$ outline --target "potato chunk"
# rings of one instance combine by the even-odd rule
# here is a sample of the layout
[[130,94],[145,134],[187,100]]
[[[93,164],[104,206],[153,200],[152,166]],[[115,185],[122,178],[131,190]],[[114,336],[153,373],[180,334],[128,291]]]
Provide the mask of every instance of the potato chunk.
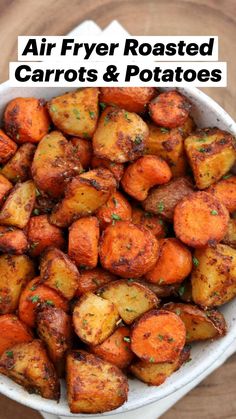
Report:
[[108,107],[103,112],[99,120],[98,126],[93,138],[93,144],[94,154],[98,157],[105,158],[114,162],[122,163],[135,160],[142,155],[145,148],[149,130],[147,124],[137,114],[128,112],[117,108]]
[[236,159],[235,144],[235,138],[230,134],[217,128],[212,129],[201,129],[190,135],[185,141],[185,147],[188,159],[191,166],[196,184],[199,189],[204,189],[214,183],[227,173],[233,165]]
[[47,354],[41,341],[39,340],[33,340],[32,342],[26,343],[20,343],[10,348],[1,355],[0,360],[0,372],[10,378],[17,383],[21,385],[29,392],[38,394],[47,399],[59,400],[60,392],[60,385],[54,368],[52,364],[48,359]]
[[36,149],[35,145],[30,143],[26,143],[20,146],[12,158],[6,163],[1,172],[7,179],[14,183],[19,182],[23,182],[31,177],[31,166],[34,154]]
[[236,219],[230,219],[228,224],[227,231],[222,241],[222,243],[223,243],[230,246],[235,249],[236,249]]
[[89,165],[90,167],[93,152],[92,147],[92,142],[87,139],[86,139],[74,137],[70,140],[73,145],[73,151],[78,158],[83,168],[84,169],[88,169]]
[[64,227],[68,226],[77,219],[84,216],[90,215],[106,202],[115,189],[116,185],[116,181],[111,172],[103,168],[92,170],[74,178],[66,188],[65,197],[55,208],[50,217],[50,222],[60,227]]
[[0,226],[0,252],[11,254],[21,255],[21,254],[25,253],[28,249],[28,242],[25,234],[22,230],[12,227],[4,226]]
[[118,311],[120,316],[125,323],[130,324],[138,317],[148,311],[158,306],[159,301],[155,294],[149,289],[143,285],[139,283],[131,281],[118,280],[118,281],[111,282],[109,283],[99,290],[99,294],[104,298],[108,300],[113,303],[116,307]]
[[15,226],[20,228],[24,228],[27,224],[34,206],[35,200],[35,187],[33,182],[30,180],[23,183],[16,185],[6,200],[1,210],[0,215],[0,224],[5,225]]
[[3,203],[7,194],[13,187],[12,183],[8,181],[9,180],[0,173],[0,206]]
[[96,128],[98,117],[98,102],[99,88],[89,88],[79,89],[54,98],[48,102],[48,107],[49,113],[54,124],[58,129],[67,134],[84,138],[91,138]]
[[90,270],[81,270],[78,286],[76,293],[77,298],[78,297],[86,293],[87,292],[94,292],[100,287],[111,281],[113,281],[117,278],[109,272],[99,267],[95,268]]
[[136,278],[140,277],[153,268],[157,259],[159,247],[157,240],[150,230],[142,226],[134,224],[128,221],[118,221],[113,225],[108,226],[103,233],[100,243],[100,261],[102,266],[114,274],[126,278]]
[[76,267],[68,257],[67,255],[60,250],[56,248],[51,247],[46,250],[41,260],[40,267],[40,274],[42,282],[49,287],[53,289],[59,293],[65,298],[71,300],[75,294],[78,284],[79,277],[79,273]]
[[222,305],[229,301],[236,296],[236,250],[226,245],[219,244],[214,248],[199,249],[195,251],[194,256],[196,263],[191,275],[192,289],[192,297],[194,302],[199,305],[205,307],[213,307]]
[[113,175],[117,181],[118,182],[120,181],[123,175],[124,171],[124,165],[123,163],[119,163],[113,162],[107,159],[97,157],[93,155],[91,162],[91,166],[94,170],[94,168],[99,168],[103,167],[108,169]]
[[5,254],[0,256],[0,314],[10,313],[15,311],[18,305],[19,298],[21,293],[22,289],[28,281],[34,277],[34,266],[32,261],[25,255],[9,255]]
[[167,303],[162,307],[166,310],[173,312],[179,316],[184,323],[186,328],[186,342],[188,343],[201,340],[213,339],[221,337],[225,335],[227,331],[227,326],[223,314],[216,310],[212,310],[204,311],[196,306],[191,304],[177,303]]
[[80,339],[86,343],[93,345],[97,345],[101,343],[112,334],[116,326],[116,324],[119,318],[119,314],[114,304],[111,302],[96,295],[92,293],[86,293],[77,303],[74,308],[73,315],[73,322],[76,334],[80,337]]
[[77,175],[82,171],[82,167],[80,163],[79,159],[73,151],[72,144],[68,142],[66,138],[58,131],[52,131],[42,139],[38,146],[33,160],[32,169],[32,176],[38,188],[53,198],[58,198],[64,194],[64,190],[66,185],[72,177]]
[[[69,353],[67,359],[67,388],[69,408],[72,413],[100,413],[116,409],[120,406],[127,400],[128,390],[128,381],[126,376],[115,366],[93,355],[81,350],[77,351],[74,350]],[[80,384],[78,387],[78,380]]]

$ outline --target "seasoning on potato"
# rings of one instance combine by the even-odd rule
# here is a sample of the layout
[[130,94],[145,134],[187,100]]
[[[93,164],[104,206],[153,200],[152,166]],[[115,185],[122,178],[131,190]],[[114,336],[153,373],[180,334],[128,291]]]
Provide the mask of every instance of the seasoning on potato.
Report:
[[13,187],[12,183],[4,176],[0,173],[0,206],[3,203],[6,198],[6,196]]
[[88,169],[90,165],[92,157],[92,146],[91,142],[87,139],[86,139],[74,137],[70,140],[73,146],[73,152],[75,153],[79,160],[83,168],[84,169]]
[[124,171],[124,164],[111,161],[107,159],[96,157],[98,156],[93,155],[91,162],[91,166],[92,168],[96,168],[103,167],[109,169],[117,181],[118,182],[120,181],[123,175]]
[[36,149],[35,145],[29,143],[25,143],[20,146],[13,156],[4,166],[0,172],[9,180],[14,183],[21,182],[25,181],[31,177],[31,167],[34,154]]

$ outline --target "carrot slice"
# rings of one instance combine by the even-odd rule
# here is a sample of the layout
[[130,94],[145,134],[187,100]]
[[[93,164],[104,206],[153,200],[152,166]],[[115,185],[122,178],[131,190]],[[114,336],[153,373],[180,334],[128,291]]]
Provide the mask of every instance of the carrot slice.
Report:
[[98,267],[95,268],[90,270],[81,270],[79,279],[78,283],[78,287],[76,292],[75,297],[79,297],[87,292],[94,292],[100,287],[111,281],[113,281],[117,278],[112,274],[110,272]]
[[31,332],[25,324],[20,320],[19,320],[17,316],[13,314],[6,314],[1,316],[0,317],[0,328],[1,332],[0,337],[0,354],[2,354],[6,349],[11,347],[19,343],[29,342],[33,340],[33,336]]
[[220,181],[210,186],[206,191],[207,192],[212,194],[223,204],[224,204],[230,213],[236,211],[236,176],[233,176],[229,175],[229,177],[227,176]]
[[56,291],[44,285],[40,284],[40,276],[30,281],[27,286],[23,291],[20,298],[19,307],[19,316],[21,320],[25,322],[28,326],[33,327],[35,326],[37,311],[41,305],[45,305],[54,306],[62,309],[67,312],[68,308],[68,305],[65,299],[59,295]]
[[145,361],[148,361],[152,363],[157,363],[166,362],[173,363],[180,354],[185,344],[186,338],[186,331],[185,326],[181,319],[176,314],[163,310],[152,310],[146,313],[134,324],[131,335],[131,349],[138,357]]
[[177,237],[183,242],[192,247],[203,247],[208,245],[211,246],[222,240],[226,233],[229,219],[229,213],[223,204],[215,197],[205,192],[197,192],[188,196],[178,203],[174,212],[174,229]]
[[149,112],[152,119],[157,125],[168,128],[174,128],[180,126],[184,124],[188,118],[191,107],[190,103],[187,98],[176,90],[170,90],[172,91],[163,92],[150,102],[149,107]]

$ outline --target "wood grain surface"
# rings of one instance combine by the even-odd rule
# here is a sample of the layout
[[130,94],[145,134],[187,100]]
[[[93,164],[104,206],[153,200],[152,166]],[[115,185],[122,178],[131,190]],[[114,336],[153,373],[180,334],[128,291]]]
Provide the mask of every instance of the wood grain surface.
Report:
[[[236,30],[236,0],[109,0],[56,0],[0,0],[0,48],[1,54],[0,83],[8,78],[8,62],[16,59],[17,35],[61,35],[65,34],[86,19],[94,20],[103,28],[115,18],[133,35],[219,35],[220,61],[228,61],[228,88],[209,88],[203,89],[227,110],[236,119],[236,87],[235,78],[236,56],[235,50]],[[161,418],[164,419],[236,419],[236,399],[235,395],[236,385],[236,355],[234,355],[226,363],[186,396]],[[41,417],[38,413],[0,396],[0,419],[36,419]]]

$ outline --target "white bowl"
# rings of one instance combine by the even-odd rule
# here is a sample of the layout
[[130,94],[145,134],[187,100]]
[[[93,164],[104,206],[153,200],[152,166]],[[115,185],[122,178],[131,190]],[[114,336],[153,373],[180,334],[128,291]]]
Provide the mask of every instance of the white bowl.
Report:
[[[137,380],[130,380],[130,388],[128,400],[125,404],[115,411],[103,414],[103,416],[130,411],[162,399],[172,394],[177,390],[182,388],[198,377],[218,360],[236,339],[236,299],[221,308],[228,325],[228,334],[224,337],[215,341],[195,344],[192,350],[192,361],[185,365],[168,379],[164,384],[158,387],[150,387]],[[231,132],[232,134],[236,135],[236,124],[228,114],[214,101],[202,92],[195,88],[185,88],[180,90],[189,98],[193,105],[192,114],[198,126],[203,127],[212,127],[216,126]],[[27,393],[23,388],[4,376],[0,375],[0,392],[6,396],[18,402],[34,409],[60,416],[71,416],[84,417],[89,415],[74,415],[70,413],[67,403],[64,384],[62,384],[62,395],[59,403],[41,398],[40,396]],[[15,97],[23,96],[21,97],[33,96],[47,99],[53,96],[60,94],[69,89],[57,88],[11,88],[7,82],[0,86],[0,118],[7,103]]]

